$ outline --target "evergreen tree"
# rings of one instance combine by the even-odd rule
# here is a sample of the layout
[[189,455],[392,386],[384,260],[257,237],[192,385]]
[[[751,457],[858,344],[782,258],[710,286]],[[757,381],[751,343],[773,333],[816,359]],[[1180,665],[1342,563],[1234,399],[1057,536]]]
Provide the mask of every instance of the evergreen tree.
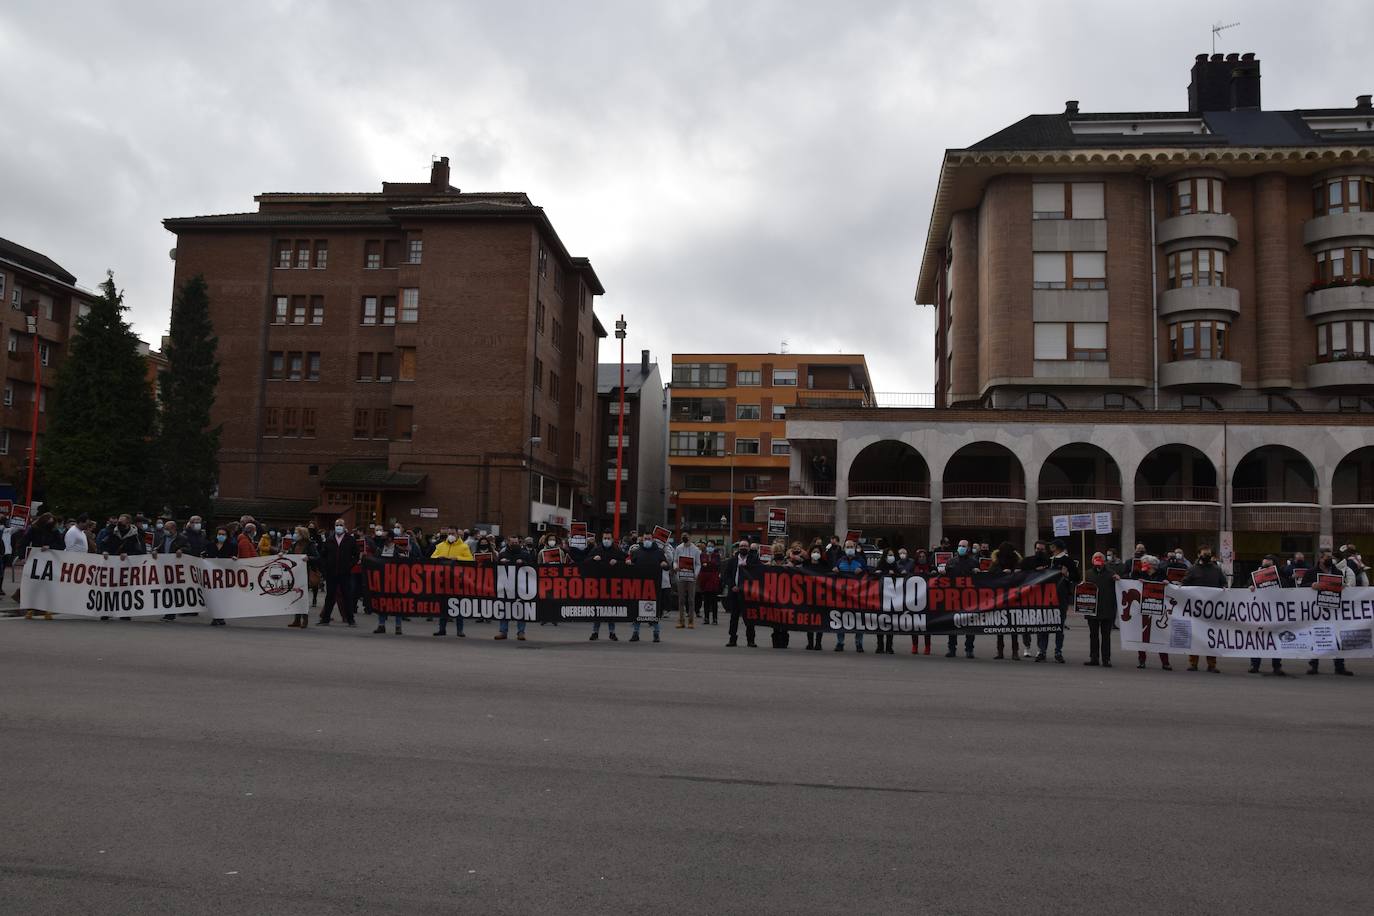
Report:
[[139,340],[124,319],[123,294],[116,290],[112,271],[101,285],[102,296],[93,302],[87,315],[79,319],[53,389],[48,428],[39,457],[47,485],[47,502],[58,512],[74,514],[85,511],[98,520],[115,513],[145,509],[156,410],[152,387],[148,381],[146,360],[138,348]]
[[210,415],[219,378],[219,365],[216,357],[217,345],[210,316],[207,286],[199,273],[184,284],[173,302],[168,345],[165,352],[169,367],[160,373],[161,397],[157,459],[160,474],[157,494],[179,519],[193,514],[210,515],[210,496],[217,482],[217,457],[220,428],[210,429]]

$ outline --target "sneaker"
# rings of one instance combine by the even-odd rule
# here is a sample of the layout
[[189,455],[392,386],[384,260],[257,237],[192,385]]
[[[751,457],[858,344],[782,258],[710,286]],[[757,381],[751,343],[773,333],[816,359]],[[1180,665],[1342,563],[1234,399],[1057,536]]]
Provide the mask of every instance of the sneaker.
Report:
[[508,636],[504,633],[499,633],[493,638],[497,641],[507,640]]
[[737,644],[737,639],[732,637],[728,641],[726,644],[726,647],[737,647],[738,643]]
[[1036,654],[1034,661],[1038,663],[1042,663],[1046,662],[1046,656],[1043,654]]
[[374,635],[381,634],[385,634],[386,631],[384,626],[378,626],[373,632]]
[[1056,653],[1055,657],[1055,661],[1060,664],[1065,664],[1065,659],[1062,654]]
[[447,634],[443,631],[435,631],[431,636],[438,637],[442,637]]
[[1138,662],[1137,667],[1139,669],[1145,669],[1147,666],[1146,662],[1143,660]]
[[459,630],[456,634],[457,638],[465,638],[466,636],[465,632]]

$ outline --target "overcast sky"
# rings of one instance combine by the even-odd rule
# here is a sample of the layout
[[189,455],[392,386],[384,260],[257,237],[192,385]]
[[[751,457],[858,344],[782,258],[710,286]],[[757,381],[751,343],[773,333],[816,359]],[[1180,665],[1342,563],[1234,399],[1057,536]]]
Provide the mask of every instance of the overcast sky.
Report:
[[258,191],[379,191],[381,180],[426,181],[431,155],[451,156],[452,183],[466,190],[520,190],[544,207],[572,253],[589,257],[609,292],[596,306],[607,326],[622,311],[630,322],[629,351],[649,348],[665,364],[673,351],[802,351],[864,353],[881,391],[931,391],[931,315],[912,300],[942,150],[970,144],[1029,113],[1056,112],[1072,97],[1087,111],[1184,108],[1192,56],[1211,49],[1210,23],[1240,21],[1217,49],[1259,53],[1266,108],[1348,106],[1374,86],[1368,51],[1368,1],[1326,2],[1300,10],[1290,2],[1076,3],[721,2],[527,3],[73,3],[11,0],[0,11],[0,236],[47,253],[92,289],[114,268],[138,332],[155,344],[168,324],[172,268],[163,217],[251,210]]

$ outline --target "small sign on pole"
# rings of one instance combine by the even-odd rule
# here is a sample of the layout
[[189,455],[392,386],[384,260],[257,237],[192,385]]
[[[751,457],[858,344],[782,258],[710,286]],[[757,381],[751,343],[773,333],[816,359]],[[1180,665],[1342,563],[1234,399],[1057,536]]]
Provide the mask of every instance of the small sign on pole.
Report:
[[767,534],[770,539],[787,537],[787,509],[782,507],[770,507],[768,511]]

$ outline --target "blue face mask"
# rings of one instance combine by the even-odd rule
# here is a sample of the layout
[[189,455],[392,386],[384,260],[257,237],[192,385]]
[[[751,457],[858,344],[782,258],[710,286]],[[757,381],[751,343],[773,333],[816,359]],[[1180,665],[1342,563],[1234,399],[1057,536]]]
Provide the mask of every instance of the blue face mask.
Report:
[[217,542],[222,543],[227,540],[227,536],[223,534],[216,535]]
[[957,553],[961,556],[968,554],[968,547],[962,545],[957,548]]

